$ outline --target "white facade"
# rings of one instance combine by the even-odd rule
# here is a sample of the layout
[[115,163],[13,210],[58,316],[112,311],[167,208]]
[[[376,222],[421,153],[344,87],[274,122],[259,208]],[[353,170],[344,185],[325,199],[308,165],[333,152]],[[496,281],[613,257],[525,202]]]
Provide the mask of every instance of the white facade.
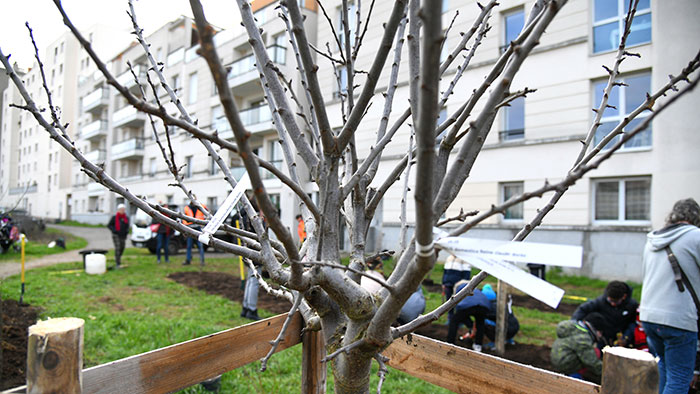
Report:
[[[592,108],[598,106],[600,85],[608,75],[601,65],[612,65],[625,0],[570,0],[557,16],[513,83],[512,90],[526,87],[538,90],[500,113],[466,184],[446,214],[450,217],[460,211],[484,210],[516,194],[559,180],[569,171],[593,118]],[[700,175],[700,157],[697,153],[700,95],[696,90],[653,121],[652,128],[596,170],[574,184],[529,240],[584,245],[584,274],[607,278],[641,279],[640,258],[646,232],[661,225],[674,200],[689,197],[700,198],[700,185],[692,181]],[[130,109],[101,76],[89,69],[76,72],[80,80],[72,98],[76,110],[77,146],[97,162],[105,162],[105,169],[133,192],[152,200],[182,205],[186,198],[179,189],[169,186],[172,181],[145,115]],[[697,51],[693,37],[700,37],[700,28],[693,16],[700,14],[700,2],[689,0],[670,1],[641,0],[628,50],[641,54],[641,58],[629,58],[621,66],[621,78],[630,86],[618,88],[610,101],[617,108],[606,111],[601,130],[626,116],[645,93],[666,84],[668,74],[676,74]],[[154,55],[165,64],[165,75],[199,125],[231,138],[206,63],[196,54],[197,42],[191,19],[181,18],[166,25],[148,37]],[[59,217],[58,201],[68,202],[72,219],[103,223],[121,199],[85,177],[74,161],[70,177],[58,176],[60,194],[40,204],[45,188],[41,182],[64,168],[71,161],[43,138],[38,150],[59,156],[57,167],[28,177],[35,159],[26,153],[15,166],[13,156],[35,142],[28,136],[17,149],[6,150],[3,132],[2,187],[17,188],[36,178],[38,187],[32,213],[40,216]],[[245,34],[221,32],[216,36],[219,53],[230,68],[229,84],[251,136],[251,143],[262,157],[285,168]],[[517,35],[535,0],[503,0],[491,15],[491,32],[483,41],[444,109],[447,116],[459,107],[480,83],[500,54],[501,48]],[[200,143],[179,130],[170,130],[176,162],[188,174],[187,185],[197,192],[199,199],[214,208],[229,194],[228,186]],[[295,61],[273,1],[256,1],[253,6],[274,62],[295,81]],[[397,248],[402,181],[397,183],[386,195],[373,224],[367,249]],[[509,239],[549,200],[549,195],[531,200],[471,230],[468,236]],[[368,70],[383,33],[382,22],[388,17],[394,2],[377,2],[355,69]],[[451,52],[459,38],[456,32],[470,27],[480,10],[473,0],[445,0],[443,23],[447,27],[456,11],[460,12],[446,45]],[[330,61],[318,56],[318,75],[333,127],[342,127],[338,85]],[[382,94],[376,94],[355,138],[360,160],[374,144],[383,105]],[[135,91],[139,91],[125,65],[131,61],[144,83],[145,58],[139,45],[130,45],[110,62],[111,71]],[[384,152],[375,185],[382,181],[407,152],[409,128],[405,123]],[[299,200],[275,179],[265,180],[268,191],[278,203],[283,221],[293,228]],[[310,42],[335,47],[326,19],[315,14],[315,2],[306,0],[304,10]],[[390,124],[408,107],[407,49],[405,45]],[[323,3],[332,21],[339,24],[341,0]],[[243,174],[241,164],[233,154],[222,153],[236,175]],[[442,89],[447,88],[460,61],[458,57],[442,78]],[[24,121],[22,131],[33,133],[31,138],[45,137],[32,121]],[[386,88],[393,52],[380,78],[377,93]],[[176,111],[162,90],[159,94],[170,114]],[[413,197],[409,192],[408,221],[414,221]],[[317,191],[310,181],[303,186],[310,195]],[[366,74],[356,74],[356,83],[362,84]],[[305,168],[300,168],[300,177],[308,179]],[[363,7],[361,17],[365,19],[369,7]]]

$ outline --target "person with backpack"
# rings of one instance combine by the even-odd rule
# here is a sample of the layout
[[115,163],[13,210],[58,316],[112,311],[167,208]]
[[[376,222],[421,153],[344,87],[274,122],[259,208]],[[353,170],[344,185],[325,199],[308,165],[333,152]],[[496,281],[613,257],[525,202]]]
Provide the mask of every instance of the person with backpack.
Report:
[[659,392],[664,394],[679,393],[687,393],[693,379],[696,356],[698,333],[698,299],[700,288],[700,207],[693,198],[676,201],[663,229],[648,233],[643,255],[643,282],[640,311],[640,316],[651,352],[659,358]]
[[[201,220],[205,220],[205,214],[192,200],[188,205],[184,207],[184,215]],[[191,264],[192,254],[192,248],[194,240],[193,238],[188,236],[186,243],[186,259],[183,265],[187,265]],[[204,249],[203,244],[197,240],[197,245],[200,257],[200,265],[205,266]],[[183,219],[183,224],[184,224],[196,230],[200,231],[203,227]],[[202,204],[203,209],[208,209],[206,205]]]
[[602,334],[599,328],[605,325],[605,319],[599,312],[592,312],[582,320],[569,320],[558,323],[556,330],[557,337],[550,352],[550,357],[552,365],[557,371],[572,377],[581,378],[585,372],[591,372],[598,380],[601,376],[602,370],[602,362],[599,355],[597,345]]
[[129,230],[129,219],[126,213],[126,206],[120,203],[117,207],[117,211],[115,215],[111,217],[107,227],[111,230],[113,242],[115,247],[115,261],[117,269],[121,268],[121,257],[125,248],[126,240]]

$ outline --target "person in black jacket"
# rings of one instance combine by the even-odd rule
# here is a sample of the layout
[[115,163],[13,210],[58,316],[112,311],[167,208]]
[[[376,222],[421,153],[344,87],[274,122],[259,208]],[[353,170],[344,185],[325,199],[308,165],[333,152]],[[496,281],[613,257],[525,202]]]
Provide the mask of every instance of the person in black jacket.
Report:
[[117,208],[117,212],[110,220],[107,227],[111,230],[113,242],[115,246],[115,262],[117,268],[121,268],[121,258],[126,242],[126,238],[129,231],[129,219],[126,213],[126,208],[124,204],[119,204]]
[[[589,314],[593,312],[598,312],[604,317],[607,324],[601,330],[604,338],[608,344],[616,344],[620,346],[626,346],[633,343],[636,315],[639,303],[632,298],[632,288],[624,282],[618,281],[612,281],[607,286],[604,294],[579,306],[572,316],[572,320],[582,320]],[[618,341],[618,333],[622,334]]]

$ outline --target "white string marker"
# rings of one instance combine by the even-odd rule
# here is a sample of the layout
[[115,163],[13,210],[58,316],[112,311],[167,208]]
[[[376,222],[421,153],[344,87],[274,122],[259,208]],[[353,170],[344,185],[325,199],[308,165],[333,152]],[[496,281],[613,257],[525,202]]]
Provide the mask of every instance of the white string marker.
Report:
[[208,246],[212,235],[217,231],[224,221],[229,215],[238,201],[239,201],[246,189],[251,188],[251,183],[248,174],[246,172],[220,207],[204,228],[198,238],[198,241]]

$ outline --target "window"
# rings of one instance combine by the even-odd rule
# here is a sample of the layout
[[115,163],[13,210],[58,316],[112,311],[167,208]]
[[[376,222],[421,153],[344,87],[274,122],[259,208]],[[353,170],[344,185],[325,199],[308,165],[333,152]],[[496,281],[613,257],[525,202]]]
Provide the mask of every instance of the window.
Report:
[[650,184],[651,182],[649,177],[638,177],[640,178],[613,179],[597,180],[593,182],[594,192],[594,221],[600,223],[624,222],[627,224],[647,224],[650,219]]
[[223,113],[222,105],[217,105],[212,107],[211,114],[211,125],[212,129],[216,129],[220,133],[224,131],[229,129],[228,122]]
[[150,158],[149,165],[149,174],[151,177],[155,177],[157,170],[157,165],[156,158]]
[[272,59],[272,61],[278,64],[286,64],[286,49],[287,39],[285,33],[281,33],[274,37],[274,43],[270,51],[268,51]]
[[[523,194],[523,182],[510,182],[500,184],[501,203],[507,201],[511,198]],[[506,210],[503,217],[503,220],[508,220],[519,221],[523,219],[523,203],[521,202],[507,209]]]
[[[279,169],[283,168],[282,167],[283,163],[280,144],[277,140],[268,141],[268,147],[267,151],[268,157],[268,161],[274,166]],[[265,172],[265,178],[270,179],[275,177],[269,172]]]
[[523,139],[524,135],[525,118],[524,103],[525,99],[523,97],[519,97],[510,102],[509,106],[503,107],[503,130],[500,134],[500,141],[509,141]]
[[447,12],[448,12],[449,8],[449,0],[442,0],[442,12],[443,14]]
[[[630,113],[646,101],[646,95],[651,86],[651,77],[649,73],[625,77],[618,80],[628,86],[613,86],[608,101],[609,106],[604,111],[600,126],[597,130],[594,141],[596,145],[607,135]],[[645,148],[651,147],[652,139],[651,126],[636,135],[624,144],[621,150]],[[608,80],[604,80],[595,83],[594,90],[594,108],[598,107],[602,100],[603,92]],[[646,109],[626,126],[623,132],[633,130],[651,113]],[[616,136],[603,149],[609,149],[619,140],[620,136]]]
[[[354,4],[348,4],[348,24],[351,41],[354,36],[357,22],[357,6]],[[339,7],[337,13],[338,11],[338,18],[337,33],[339,36],[340,42],[342,46],[342,51],[344,51],[345,45],[345,32],[344,27],[343,12],[342,7]]]
[[214,175],[218,174],[219,170],[219,168],[217,164],[215,159],[212,156],[210,159],[209,175]]
[[193,104],[196,102],[197,98],[198,80],[198,76],[196,72],[189,75],[188,94],[188,102],[189,104]]
[[503,22],[504,26],[503,35],[503,43],[500,48],[500,52],[503,53],[508,47],[512,41],[516,39],[522,30],[524,25],[525,18],[524,9],[520,9],[515,11],[510,12],[503,15]]
[[186,164],[184,177],[187,178],[193,177],[192,176],[192,172],[193,174],[192,167],[192,156],[187,156],[185,159],[185,164]]
[[253,15],[256,21],[258,26],[265,24],[267,22],[266,13],[266,8],[262,8],[254,12]]
[[218,209],[218,198],[216,197],[208,197],[207,200],[207,207],[210,212],[216,212]]
[[181,87],[181,83],[179,75],[174,75],[172,78],[171,87],[173,90],[177,92]]
[[[596,53],[613,50],[619,46],[626,16],[629,9],[629,1],[625,0],[594,0],[593,15],[593,52]],[[640,0],[632,24],[626,45],[629,46],[651,42],[651,15],[650,0]]]
[[340,78],[336,78],[336,89],[337,89],[334,93],[334,97],[337,98],[347,95],[348,87],[347,68],[342,66],[336,69],[339,77]]

